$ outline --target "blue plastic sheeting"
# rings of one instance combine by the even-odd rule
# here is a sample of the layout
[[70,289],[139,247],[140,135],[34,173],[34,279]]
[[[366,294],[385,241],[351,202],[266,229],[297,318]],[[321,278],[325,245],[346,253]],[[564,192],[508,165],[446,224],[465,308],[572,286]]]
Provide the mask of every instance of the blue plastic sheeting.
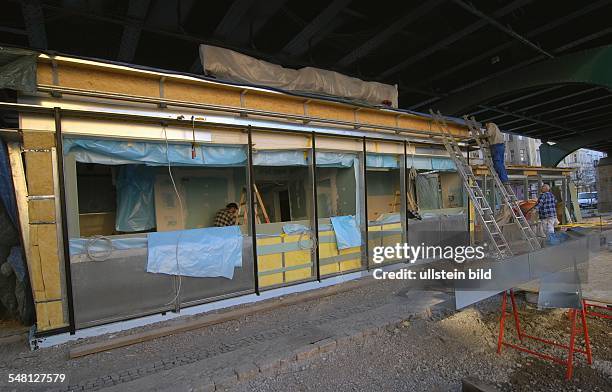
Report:
[[4,207],[15,227],[18,225],[16,211],[16,202],[13,187],[12,176],[6,144],[1,138],[0,141],[0,198]]
[[548,233],[547,236],[547,242],[552,245],[557,245],[568,240],[570,238],[569,235],[563,232],[557,232],[553,233]]
[[294,234],[298,234],[311,231],[310,230],[310,228],[302,224],[295,224],[289,223],[291,224],[287,224],[283,225],[283,231],[284,233],[289,235]]
[[167,149],[165,142],[141,142],[114,140],[65,138],[64,143],[64,154],[74,153],[78,162],[117,165],[135,163],[139,163],[152,166],[167,165],[169,160],[173,165],[194,166],[242,166],[246,165],[247,156],[245,147],[239,146],[196,145],[196,156],[192,160],[192,148],[190,144],[169,144]]
[[432,164],[432,168],[433,170],[444,171],[456,171],[456,167],[454,163],[450,158],[446,158],[432,157],[431,160]]
[[399,168],[399,163],[396,155],[382,154],[376,154],[368,153],[366,156],[366,167],[385,168]]
[[408,168],[414,167],[415,169],[420,170],[432,170],[432,165],[431,158],[429,157],[411,156],[407,156],[406,159],[406,164]]
[[456,167],[452,159],[444,157],[434,157],[412,156],[407,156],[406,160],[406,164],[408,168],[413,167],[419,170],[426,170],[449,171],[456,171]]
[[117,198],[117,210],[115,227],[117,231],[124,232],[133,232],[149,230],[156,227],[156,220],[154,198],[154,190],[155,178],[154,169],[141,165],[126,165],[119,168],[116,184]]
[[165,232],[149,233],[148,238],[148,251],[147,272],[196,277],[224,277],[228,279],[233,279],[234,267],[242,267],[242,244],[243,240],[241,232],[238,226],[228,226]]
[[316,151],[316,163],[317,167],[351,167],[355,165],[357,155],[355,154],[334,152],[322,152]]
[[17,278],[20,282],[24,282],[26,278],[25,263],[21,246],[13,246],[11,249],[9,254],[6,260],[11,266]]
[[335,234],[338,250],[361,246],[361,232],[354,216],[348,215],[350,216],[344,216],[332,217],[330,218]]
[[88,253],[88,248],[90,253],[107,253],[113,250],[126,250],[142,248],[147,248],[148,241],[146,237],[130,237],[118,238],[111,236],[107,237],[77,238],[69,239],[69,248],[71,256]]
[[308,166],[307,153],[303,150],[281,151],[262,151],[260,150],[253,154],[253,165],[264,166]]

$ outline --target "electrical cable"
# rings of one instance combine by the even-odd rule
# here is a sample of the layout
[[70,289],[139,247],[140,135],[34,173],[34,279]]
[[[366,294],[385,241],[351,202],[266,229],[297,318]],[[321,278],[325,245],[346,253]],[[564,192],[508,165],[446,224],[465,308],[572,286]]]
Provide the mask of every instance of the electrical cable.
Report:
[[[114,249],[113,244],[111,239],[105,236],[100,235],[96,235],[90,238],[89,238],[85,245],[86,255],[93,261],[105,261],[110,258],[112,254]],[[91,249],[95,243],[100,240],[107,241],[109,245],[109,249],[107,253],[102,253],[102,256],[93,254]]]
[[[172,167],[171,162],[169,156],[169,146],[166,129],[166,125],[162,123],[162,129],[163,129],[166,147],[166,155],[168,167],[168,172],[176,195],[178,200],[181,217],[184,217],[184,212],[182,200],[175,182],[172,172]],[[165,306],[173,304],[178,298],[180,294],[182,284],[182,280],[180,272],[180,266],[178,254],[179,248],[179,244],[182,233],[180,231],[177,238],[175,251],[176,265],[177,269],[178,283],[176,294],[173,299],[164,305]]]

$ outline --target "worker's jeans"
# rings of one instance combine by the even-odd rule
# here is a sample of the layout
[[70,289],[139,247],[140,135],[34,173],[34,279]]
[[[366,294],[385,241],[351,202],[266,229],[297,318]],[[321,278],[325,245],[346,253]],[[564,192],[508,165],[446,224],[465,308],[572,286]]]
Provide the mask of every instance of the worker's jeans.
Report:
[[540,236],[545,237],[547,237],[549,234],[554,233],[554,227],[557,220],[557,218],[555,217],[549,217],[547,218],[540,218]]
[[504,163],[505,153],[505,147],[504,143],[494,144],[490,145],[491,155],[495,171],[496,171],[502,183],[508,183],[508,177]]

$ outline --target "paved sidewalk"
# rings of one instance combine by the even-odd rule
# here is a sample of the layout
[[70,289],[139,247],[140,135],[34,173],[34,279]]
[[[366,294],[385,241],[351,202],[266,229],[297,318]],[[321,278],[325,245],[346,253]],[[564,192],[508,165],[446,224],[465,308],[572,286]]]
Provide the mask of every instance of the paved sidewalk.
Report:
[[[55,385],[53,390],[157,391],[170,390],[175,391],[222,390],[236,382],[286,366],[293,361],[306,360],[336,347],[395,326],[405,320],[429,315],[432,310],[453,308],[451,298],[447,293],[432,291],[409,291],[407,282],[398,281],[376,281],[368,277],[369,283],[355,289],[326,297],[247,316],[241,319],[109,351],[69,360],[68,349],[78,344],[104,340],[106,336],[20,354],[14,358],[4,358],[0,364],[0,372],[7,373],[25,369],[43,372],[65,372],[69,381],[61,386]],[[11,384],[8,391],[16,387]],[[154,327],[149,325],[141,330]]]

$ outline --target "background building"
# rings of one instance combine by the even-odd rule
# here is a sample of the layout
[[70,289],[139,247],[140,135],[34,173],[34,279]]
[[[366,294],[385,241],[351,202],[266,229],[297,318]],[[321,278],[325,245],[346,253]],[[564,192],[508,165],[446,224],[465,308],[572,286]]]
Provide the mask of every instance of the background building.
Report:
[[596,151],[585,149],[580,149],[565,157],[558,165],[558,167],[570,167],[575,169],[572,173],[572,178],[577,187],[578,191],[592,191],[597,190],[597,171],[596,167],[600,159],[606,157],[606,154]]

